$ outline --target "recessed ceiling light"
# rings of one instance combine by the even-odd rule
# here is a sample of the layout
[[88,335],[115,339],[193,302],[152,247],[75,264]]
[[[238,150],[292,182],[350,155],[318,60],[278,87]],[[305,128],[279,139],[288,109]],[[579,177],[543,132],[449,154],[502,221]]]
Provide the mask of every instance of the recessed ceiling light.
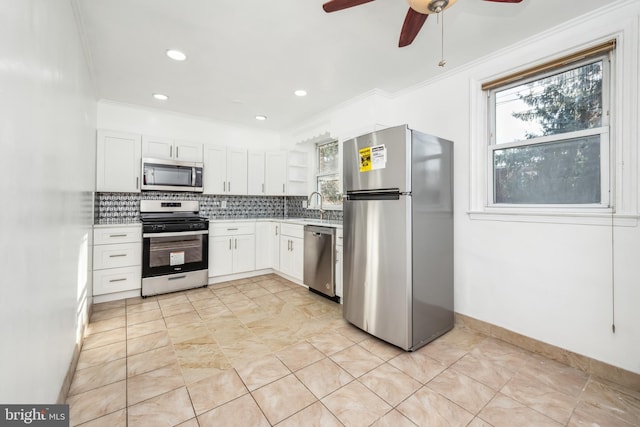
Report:
[[170,49],[166,51],[166,55],[170,58],[176,61],[182,61],[186,60],[186,54],[178,50]]
[[168,100],[169,97],[167,95],[159,93],[154,93],[153,96],[155,99],[164,101]]
[[294,92],[295,95],[299,97],[303,97],[307,95],[307,91],[300,89]]
[[255,119],[260,121],[264,121],[268,118],[266,116],[262,115],[257,115],[256,114]]

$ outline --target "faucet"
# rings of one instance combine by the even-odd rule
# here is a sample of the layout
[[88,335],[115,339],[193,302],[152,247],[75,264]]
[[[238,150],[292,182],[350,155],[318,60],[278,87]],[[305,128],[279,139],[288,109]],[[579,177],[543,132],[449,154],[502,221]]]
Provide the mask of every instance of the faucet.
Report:
[[319,196],[320,204],[319,208],[320,214],[320,220],[324,219],[323,218],[324,211],[322,206],[323,204],[323,196],[320,192],[316,191],[313,191],[309,196],[307,201],[308,205],[310,205],[312,197],[315,195],[317,195]]

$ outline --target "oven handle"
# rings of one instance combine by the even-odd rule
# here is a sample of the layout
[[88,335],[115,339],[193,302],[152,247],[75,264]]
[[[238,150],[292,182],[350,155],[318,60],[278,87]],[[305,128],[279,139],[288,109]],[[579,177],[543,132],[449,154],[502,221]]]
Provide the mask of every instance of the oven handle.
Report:
[[144,233],[142,238],[161,237],[175,237],[195,235],[201,235],[208,234],[208,230],[200,230],[196,231],[188,231],[178,232],[156,233]]

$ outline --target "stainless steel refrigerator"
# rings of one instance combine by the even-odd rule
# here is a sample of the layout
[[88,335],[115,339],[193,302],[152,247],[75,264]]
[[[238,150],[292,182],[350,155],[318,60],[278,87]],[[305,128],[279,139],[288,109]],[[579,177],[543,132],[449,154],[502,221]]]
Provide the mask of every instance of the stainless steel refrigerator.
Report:
[[453,328],[453,163],[452,142],[410,129],[405,125],[381,130],[345,141],[343,146],[344,222],[343,314],[345,319],[368,333],[408,351],[417,349]]

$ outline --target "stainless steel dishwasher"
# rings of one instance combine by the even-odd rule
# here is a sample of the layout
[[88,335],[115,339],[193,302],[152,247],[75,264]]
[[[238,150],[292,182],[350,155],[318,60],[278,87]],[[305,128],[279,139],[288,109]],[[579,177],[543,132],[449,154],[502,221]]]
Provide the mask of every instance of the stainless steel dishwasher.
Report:
[[336,233],[335,228],[311,225],[306,225],[304,229],[304,269],[303,274],[304,284],[309,286],[310,290],[320,293],[335,301],[339,300],[335,293],[335,249]]

